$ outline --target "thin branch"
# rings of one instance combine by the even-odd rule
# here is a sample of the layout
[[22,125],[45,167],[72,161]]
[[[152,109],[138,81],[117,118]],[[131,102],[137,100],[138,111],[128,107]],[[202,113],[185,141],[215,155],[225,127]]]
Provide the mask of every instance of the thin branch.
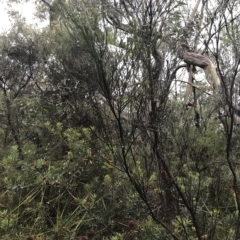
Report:
[[54,9],[50,3],[45,0],[40,0],[49,7],[51,11],[54,11]]
[[188,84],[192,86],[206,94],[211,96],[213,94],[207,93],[209,92],[204,91],[198,86],[192,83],[187,82],[182,80],[174,80],[177,81]]

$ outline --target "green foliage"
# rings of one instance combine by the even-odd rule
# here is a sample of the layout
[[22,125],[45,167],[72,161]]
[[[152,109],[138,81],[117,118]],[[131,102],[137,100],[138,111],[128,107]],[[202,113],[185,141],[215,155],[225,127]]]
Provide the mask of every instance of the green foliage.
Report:
[[[77,1],[59,3],[55,16],[61,18],[61,23],[50,30],[46,29],[40,32],[19,21],[8,34],[0,39],[0,115],[0,231],[1,239],[26,239],[30,235],[37,239],[75,239],[79,236],[94,233],[94,239],[124,240],[133,239],[194,239],[206,235],[211,239],[236,239],[240,210],[239,181],[239,127],[228,121],[218,115],[221,97],[207,94],[204,88],[196,89],[195,100],[200,103],[187,111],[182,110],[182,91],[177,87],[172,91],[172,81],[177,78],[184,79],[186,70],[182,77],[178,70],[177,43],[188,40],[193,47],[202,34],[193,22],[187,31],[182,24],[187,18],[187,4],[182,1],[143,1],[133,1],[125,6],[123,1],[114,4],[95,1]],[[231,50],[237,47],[238,22],[234,22],[229,30],[224,23],[213,35],[207,25],[204,33],[210,31],[209,42],[217,33],[223,47],[218,51],[228,54],[223,61],[215,54],[219,75],[225,76],[220,68],[227,74],[234,71],[229,66],[233,61]],[[226,88],[225,98],[231,103],[234,93]],[[208,8],[209,17],[203,21],[210,26],[214,16]],[[237,69],[228,79],[238,78]],[[202,20],[198,13],[197,19]],[[210,46],[205,46],[206,52]],[[228,91],[232,94],[230,99]]]

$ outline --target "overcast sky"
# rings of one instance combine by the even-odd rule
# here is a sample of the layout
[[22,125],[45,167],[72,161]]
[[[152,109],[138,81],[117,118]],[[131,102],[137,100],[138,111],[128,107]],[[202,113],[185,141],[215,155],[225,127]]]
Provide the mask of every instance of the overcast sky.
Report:
[[[30,1],[29,3],[25,3],[16,5],[15,10],[18,10],[21,15],[26,19],[26,23],[31,24],[37,23],[37,21],[38,20],[34,19],[33,13],[34,15],[34,10],[35,4],[34,6],[34,1]],[[11,27],[11,22],[9,17],[7,13],[7,0],[0,0],[0,32],[3,32]]]

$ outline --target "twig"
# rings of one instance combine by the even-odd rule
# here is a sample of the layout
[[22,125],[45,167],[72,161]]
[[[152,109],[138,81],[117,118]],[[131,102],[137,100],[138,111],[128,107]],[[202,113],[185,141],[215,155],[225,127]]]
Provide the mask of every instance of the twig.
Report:
[[192,83],[187,82],[182,80],[175,80],[177,81],[185,83],[190,85],[201,91],[206,94],[211,96],[213,94],[207,93],[209,92],[204,91],[199,87],[196,85]]

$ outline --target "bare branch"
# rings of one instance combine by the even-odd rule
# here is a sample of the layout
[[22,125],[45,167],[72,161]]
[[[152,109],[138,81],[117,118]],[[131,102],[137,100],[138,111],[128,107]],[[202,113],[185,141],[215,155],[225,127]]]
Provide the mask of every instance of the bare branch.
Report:
[[179,58],[182,59],[188,64],[202,68],[205,72],[207,79],[210,85],[213,89],[216,88],[220,87],[220,80],[217,74],[216,68],[209,58],[200,54],[188,51],[186,48],[180,48],[178,51]]
[[49,7],[51,11],[55,11],[54,10],[51,4],[45,0],[40,0]]
[[195,84],[191,83],[181,80],[176,80],[176,81],[184,83],[190,85],[195,88],[206,94],[211,96],[213,94],[207,93],[209,92],[204,91],[198,86]]
[[189,18],[189,20],[188,24],[191,23],[191,20],[192,22],[196,14],[201,1],[202,0],[197,0],[197,1],[193,9]]

